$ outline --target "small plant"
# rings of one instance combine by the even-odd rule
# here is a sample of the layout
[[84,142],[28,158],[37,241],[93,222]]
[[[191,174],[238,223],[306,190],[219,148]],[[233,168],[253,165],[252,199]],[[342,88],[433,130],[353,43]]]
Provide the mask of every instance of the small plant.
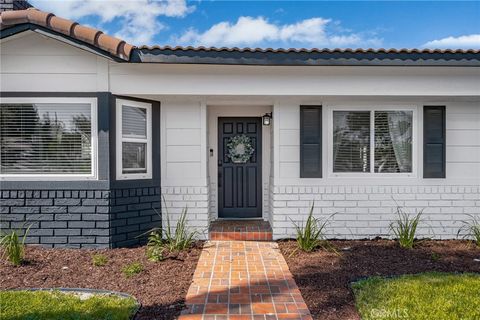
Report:
[[401,247],[409,249],[413,248],[415,241],[416,231],[422,215],[424,210],[422,210],[412,217],[407,213],[399,206],[397,208],[398,219],[390,224],[390,228],[394,234]]
[[296,238],[298,246],[302,251],[310,252],[314,250],[319,247],[323,247],[326,249],[332,249],[328,246],[328,242],[325,238],[324,232],[329,220],[333,215],[328,218],[324,220],[318,219],[313,216],[314,204],[310,209],[309,215],[305,224],[299,225],[292,221],[294,223],[296,231]]
[[0,244],[4,251],[2,257],[3,259],[6,255],[7,258],[13,265],[18,266],[24,261],[24,253],[25,241],[30,227],[28,227],[25,232],[21,240],[17,232],[13,230],[9,233],[4,235],[0,238]]
[[441,255],[435,252],[432,252],[430,255],[431,260],[437,262],[435,261],[439,261],[441,257]]
[[122,270],[122,271],[127,278],[129,278],[142,272],[144,269],[143,265],[139,262],[135,262],[125,266]]
[[167,228],[157,228],[150,230],[147,246],[147,256],[150,261],[159,261],[163,260],[166,254],[170,252],[176,252],[184,250],[188,248],[193,244],[196,231],[190,231],[190,230],[187,224],[187,212],[188,210],[185,206],[175,226],[175,229],[172,228],[168,211],[165,211]]
[[187,224],[186,219],[188,210],[186,206],[182,211],[182,213],[177,222],[174,231],[171,227],[168,212],[166,213],[167,223],[167,228],[163,232],[165,239],[164,244],[166,248],[170,251],[180,251],[189,248],[193,244],[196,231],[190,231]]
[[480,246],[480,217],[472,215],[468,215],[471,217],[471,220],[463,221],[463,225],[459,230],[457,234],[458,237],[461,234],[463,234],[462,238],[465,239],[473,239],[477,246]]
[[151,261],[156,262],[160,261],[164,259],[164,253],[165,249],[163,243],[162,235],[162,231],[160,230],[154,230],[152,231],[151,231],[148,237],[147,250],[147,258]]
[[92,263],[93,265],[98,267],[107,265],[108,259],[105,255],[101,254],[94,254],[92,257]]

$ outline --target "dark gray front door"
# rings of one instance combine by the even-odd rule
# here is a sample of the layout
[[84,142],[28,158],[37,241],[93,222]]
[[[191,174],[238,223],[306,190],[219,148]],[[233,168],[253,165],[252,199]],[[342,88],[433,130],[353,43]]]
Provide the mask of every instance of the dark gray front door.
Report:
[[261,134],[262,128],[261,118],[253,117],[246,117],[238,118],[219,118],[218,123],[218,186],[219,218],[251,218],[262,217],[262,176],[261,171],[262,167],[261,152],[262,148],[261,144],[262,140]]

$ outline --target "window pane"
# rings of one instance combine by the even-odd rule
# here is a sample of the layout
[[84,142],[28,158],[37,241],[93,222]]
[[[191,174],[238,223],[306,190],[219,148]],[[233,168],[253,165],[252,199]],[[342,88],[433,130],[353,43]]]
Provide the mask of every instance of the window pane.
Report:
[[142,108],[127,106],[123,105],[122,108],[122,132],[123,136],[133,136],[146,137],[146,109]]
[[333,172],[370,172],[370,112],[366,111],[356,112],[358,111],[334,111],[333,114]]
[[89,104],[1,104],[0,109],[0,173],[25,175],[32,174],[91,174],[92,145],[91,128],[91,108]]
[[146,173],[146,149],[147,143],[122,142],[122,159],[123,173]]
[[413,116],[411,111],[375,111],[375,172],[384,173],[393,173],[412,172],[412,118]]

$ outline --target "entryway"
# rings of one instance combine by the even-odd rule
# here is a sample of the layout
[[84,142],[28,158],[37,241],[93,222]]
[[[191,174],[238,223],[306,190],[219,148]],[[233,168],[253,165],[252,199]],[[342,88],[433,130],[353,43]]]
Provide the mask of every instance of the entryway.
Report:
[[262,125],[261,118],[257,117],[219,117],[218,123],[218,217],[239,219],[246,218],[262,218]]
[[273,106],[252,104],[241,105],[232,101],[232,104],[207,105],[208,121],[207,125],[208,139],[208,173],[209,195],[209,222],[226,219],[231,220],[243,220],[256,219],[260,221],[270,221],[270,182],[272,177],[271,162],[272,157],[271,140],[273,136],[273,125],[264,125],[262,121],[262,115],[271,114]]

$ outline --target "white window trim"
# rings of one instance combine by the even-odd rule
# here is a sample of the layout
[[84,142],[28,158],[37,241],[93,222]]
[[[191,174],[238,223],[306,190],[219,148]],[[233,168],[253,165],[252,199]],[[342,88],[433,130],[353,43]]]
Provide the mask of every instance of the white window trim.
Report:
[[[358,105],[351,104],[347,105],[334,105],[326,107],[327,111],[328,132],[327,133],[328,156],[327,163],[328,171],[327,176],[330,178],[386,178],[398,177],[399,178],[417,178],[417,158],[418,152],[417,148],[418,142],[418,127],[419,123],[418,118],[418,106],[413,104],[405,105],[366,105],[362,103]],[[412,171],[408,173],[378,173],[374,172],[374,148],[371,147],[374,145],[374,124],[372,120],[370,123],[370,142],[371,146],[370,151],[370,165],[371,171],[363,173],[355,172],[333,172],[333,111],[370,111],[371,113],[375,111],[412,111]]]
[[27,175],[15,174],[0,174],[0,181],[8,180],[21,181],[54,181],[77,180],[93,180],[97,179],[98,169],[98,130],[97,107],[97,98],[91,98],[74,97],[70,98],[36,97],[24,97],[7,98],[1,97],[0,102],[2,104],[49,104],[90,104],[91,108],[91,121],[92,151],[91,168],[92,170],[90,174],[31,174]]
[[[117,180],[142,179],[152,179],[152,160],[153,162],[152,153],[152,104],[124,99],[117,99],[116,102],[116,176]],[[122,109],[123,105],[127,105],[133,107],[146,109],[147,119],[147,139],[131,137],[123,137],[122,132]],[[147,172],[145,173],[123,173],[122,152],[123,145],[122,142],[136,142],[147,143],[145,159]]]

